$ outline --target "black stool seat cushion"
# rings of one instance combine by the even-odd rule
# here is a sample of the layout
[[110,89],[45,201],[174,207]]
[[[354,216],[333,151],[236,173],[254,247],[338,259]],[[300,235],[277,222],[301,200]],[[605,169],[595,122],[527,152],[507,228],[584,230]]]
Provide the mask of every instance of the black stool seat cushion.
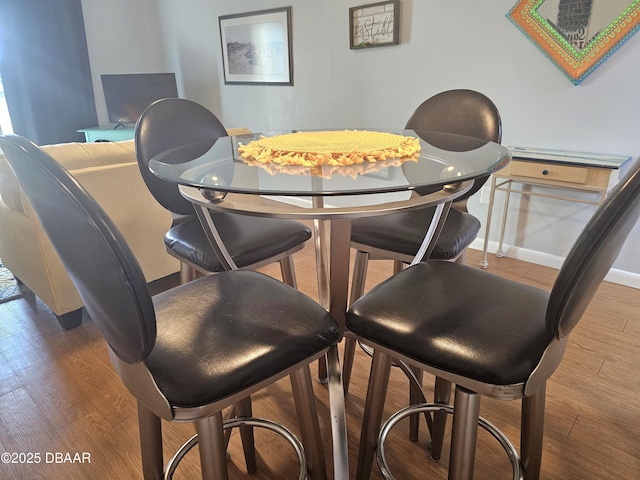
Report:
[[[224,232],[223,240],[226,247],[239,268],[245,267],[275,256],[303,243],[311,237],[311,231],[306,225],[295,221],[263,218],[238,215],[232,215],[221,212],[214,212],[212,217],[216,226],[220,232]],[[186,219],[171,228],[167,233],[164,240],[166,247],[180,257],[184,258],[210,272],[219,272],[225,270],[211,246],[197,217],[194,216]]]
[[200,406],[228,396],[253,385],[321,351],[336,342],[339,337],[338,327],[334,319],[317,303],[289,286],[263,274],[252,271],[234,271],[214,274],[180,286],[154,297],[157,323],[157,337],[155,346],[145,361],[159,388],[172,405],[184,407]]
[[477,268],[450,262],[426,261],[404,270],[376,287],[355,302],[347,315],[347,328],[360,337],[385,346],[423,364],[489,384],[500,385],[512,385],[527,381],[553,336],[544,325],[549,293],[533,287],[510,281]]
[[[435,207],[383,216],[360,218],[352,222],[351,240],[356,243],[412,256],[416,254],[421,244],[434,213]],[[472,215],[454,208],[451,208],[441,233],[437,241],[430,258],[440,260],[447,260],[457,257],[476,238],[481,226],[480,221]]]

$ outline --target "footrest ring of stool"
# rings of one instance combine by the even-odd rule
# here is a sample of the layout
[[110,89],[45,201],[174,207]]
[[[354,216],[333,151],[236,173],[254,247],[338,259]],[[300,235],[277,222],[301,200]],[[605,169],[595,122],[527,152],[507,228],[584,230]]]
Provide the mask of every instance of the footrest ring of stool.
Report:
[[[453,415],[454,407],[450,405],[432,403],[409,406],[397,412],[388,419],[383,425],[380,431],[377,442],[376,455],[378,466],[385,480],[395,480],[387,464],[384,449],[384,444],[389,433],[394,426],[401,420],[411,415],[418,413],[440,412],[443,411]],[[484,418],[480,417],[477,424],[490,433],[501,445],[507,454],[511,463],[513,472],[513,480],[522,480],[523,478],[521,469],[520,458],[515,448],[508,438],[496,427]]]
[[[300,440],[287,428],[275,422],[266,419],[250,417],[237,417],[223,421],[223,426],[224,430],[232,428],[248,426],[262,428],[272,431],[280,435],[292,445],[300,463],[300,472],[298,480],[304,480],[308,479],[307,464],[303,446]],[[198,444],[198,435],[196,434],[183,444],[169,461],[166,466],[165,471],[163,476],[163,480],[171,480],[180,462],[184,457],[194,446]]]

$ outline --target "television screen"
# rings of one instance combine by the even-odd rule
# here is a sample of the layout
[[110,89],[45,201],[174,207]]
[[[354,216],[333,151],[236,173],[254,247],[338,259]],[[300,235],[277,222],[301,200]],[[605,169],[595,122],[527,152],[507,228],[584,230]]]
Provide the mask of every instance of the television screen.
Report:
[[146,108],[155,101],[164,98],[178,98],[176,81],[174,73],[150,73],[148,74],[109,74],[101,75],[102,84],[110,123],[120,124],[135,123]]

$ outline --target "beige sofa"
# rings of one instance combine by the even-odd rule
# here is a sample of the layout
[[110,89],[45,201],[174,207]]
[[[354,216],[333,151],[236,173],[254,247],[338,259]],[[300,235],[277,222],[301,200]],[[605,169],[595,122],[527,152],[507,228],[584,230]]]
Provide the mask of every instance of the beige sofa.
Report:
[[[163,239],[172,222],[172,216],[152,197],[143,180],[136,161],[134,144],[133,140],[121,142],[97,143],[71,143],[41,147],[63,165],[80,182],[105,210],[123,234],[141,266],[146,278],[149,282],[179,271],[179,262],[166,252]],[[81,323],[83,303],[21,190],[4,156],[0,153],[0,258],[6,267],[54,312],[64,329],[73,328]]]

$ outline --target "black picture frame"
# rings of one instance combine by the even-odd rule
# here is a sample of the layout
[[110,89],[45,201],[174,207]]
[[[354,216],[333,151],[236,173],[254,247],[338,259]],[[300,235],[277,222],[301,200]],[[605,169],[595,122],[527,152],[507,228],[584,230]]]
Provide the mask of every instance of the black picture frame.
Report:
[[222,16],[219,19],[224,77],[224,83],[228,85],[274,85],[293,86],[292,40],[291,29],[291,6]]
[[352,7],[349,10],[349,29],[350,49],[359,49],[398,45],[400,36],[400,0],[389,0],[381,2]]

